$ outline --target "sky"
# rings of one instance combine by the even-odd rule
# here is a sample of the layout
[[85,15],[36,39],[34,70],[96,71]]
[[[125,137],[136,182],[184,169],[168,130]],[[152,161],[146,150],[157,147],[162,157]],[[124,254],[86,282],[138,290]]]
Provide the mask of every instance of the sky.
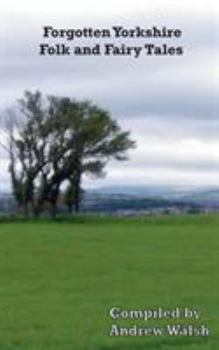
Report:
[[[137,145],[136,149],[129,152],[129,160],[123,163],[111,162],[106,169],[107,176],[103,179],[95,179],[84,178],[84,187],[123,185],[165,185],[188,186],[219,186],[219,100],[218,96],[219,74],[218,64],[219,52],[218,42],[219,24],[219,2],[215,0],[165,0],[131,0],[127,1],[119,0],[103,1],[99,0],[61,0],[16,1],[8,0],[0,5],[1,16],[0,27],[0,108],[1,114],[7,108],[14,105],[17,99],[21,98],[25,89],[33,91],[39,89],[45,94],[51,94],[91,100],[103,108],[109,110],[111,114],[125,130],[129,130]],[[42,40],[42,27],[49,24],[55,28],[109,28],[114,25],[122,25],[129,28],[139,26],[143,28],[158,27],[180,28],[183,33],[182,38],[173,40],[169,39],[168,44],[176,46],[183,45],[186,54],[180,57],[151,57],[142,55],[137,59],[130,57],[43,57],[38,55],[38,46]],[[0,151],[0,190],[10,186],[6,155]],[[80,44],[95,44],[96,40],[80,40]],[[126,44],[139,44],[139,40],[125,41]]]

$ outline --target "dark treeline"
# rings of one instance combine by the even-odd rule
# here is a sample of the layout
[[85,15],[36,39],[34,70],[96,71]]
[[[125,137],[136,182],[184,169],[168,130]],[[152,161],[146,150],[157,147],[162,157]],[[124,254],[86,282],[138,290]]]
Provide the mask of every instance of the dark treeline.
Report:
[[16,200],[19,211],[27,215],[38,216],[45,212],[49,212],[54,217],[57,212],[57,206],[60,201],[65,204],[69,212],[80,210],[80,203],[83,195],[82,184],[82,175],[86,173],[96,177],[104,175],[104,167],[111,158],[121,161],[127,159],[126,151],[136,145],[129,137],[129,132],[123,132],[117,122],[113,120],[108,112],[87,101],[79,101],[65,97],[48,96],[44,98],[39,91],[32,93],[26,90],[23,99],[19,100],[18,105],[8,119],[6,125],[8,140],[7,149],[10,159],[10,164],[9,168],[11,179],[13,194]]

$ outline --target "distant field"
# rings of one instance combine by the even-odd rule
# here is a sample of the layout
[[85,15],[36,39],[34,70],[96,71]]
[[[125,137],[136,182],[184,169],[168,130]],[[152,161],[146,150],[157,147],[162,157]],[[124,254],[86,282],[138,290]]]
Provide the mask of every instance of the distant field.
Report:
[[[134,219],[86,219],[76,222],[48,222],[0,223],[0,350],[154,350],[185,350],[219,350],[219,217],[198,217],[189,217]],[[171,337],[161,336],[113,338],[109,336],[111,324],[117,323],[122,326],[130,326],[135,323],[145,327],[165,324],[165,322],[114,321],[108,316],[108,311],[113,305],[126,309],[145,309],[160,306],[168,309],[189,307],[200,309],[203,315],[198,323],[206,323],[212,332],[208,338],[196,337]]]

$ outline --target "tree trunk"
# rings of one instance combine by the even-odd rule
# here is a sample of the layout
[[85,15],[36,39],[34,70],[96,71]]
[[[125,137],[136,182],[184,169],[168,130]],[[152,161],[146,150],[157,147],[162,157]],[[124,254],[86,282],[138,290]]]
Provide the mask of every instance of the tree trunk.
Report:
[[75,194],[74,209],[76,213],[79,213],[80,211],[80,201],[81,197],[80,199],[81,185],[80,187],[81,183],[81,173],[79,170],[77,175],[76,173],[75,184]]
[[24,212],[24,216],[28,218],[29,216],[29,212],[28,203],[26,202],[25,201],[23,210]]
[[52,202],[51,205],[51,217],[54,218],[56,217],[57,213],[57,207],[56,202]]
[[73,210],[73,203],[68,203],[67,206],[68,211],[69,215],[71,215]]
[[74,208],[76,213],[78,213],[80,210],[80,204],[79,191],[77,190],[75,190],[75,199]]

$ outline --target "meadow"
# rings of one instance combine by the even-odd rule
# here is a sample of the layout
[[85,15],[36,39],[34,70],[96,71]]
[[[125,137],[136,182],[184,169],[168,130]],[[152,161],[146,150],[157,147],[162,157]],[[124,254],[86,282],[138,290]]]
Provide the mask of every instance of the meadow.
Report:
[[[191,216],[112,219],[114,218],[77,218],[72,220],[52,222],[47,221],[7,222],[0,223],[0,350],[7,350],[170,350],[219,350],[219,216]],[[211,331],[209,337],[163,336],[123,337],[109,337],[111,326],[116,323],[123,327],[137,324],[144,327],[165,325],[167,321],[161,320],[147,321],[112,320],[108,312],[114,306],[123,309],[149,309],[159,307],[170,310],[178,307],[182,309],[186,307],[199,310],[202,314],[196,324],[206,324]]]

